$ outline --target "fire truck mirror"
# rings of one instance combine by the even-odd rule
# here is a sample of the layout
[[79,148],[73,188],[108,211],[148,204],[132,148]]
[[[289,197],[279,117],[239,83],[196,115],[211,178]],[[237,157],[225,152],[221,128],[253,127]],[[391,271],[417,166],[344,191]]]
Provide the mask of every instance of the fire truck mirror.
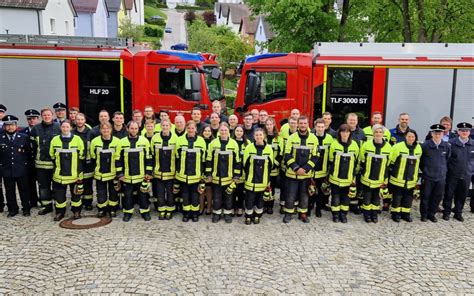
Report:
[[191,76],[191,88],[193,92],[200,92],[201,90],[201,74],[199,73],[192,73]]
[[247,105],[252,104],[257,94],[259,78],[257,74],[255,73],[249,72],[248,75],[246,88],[245,95],[245,104]]
[[191,94],[191,97],[192,101],[196,101],[197,102],[201,101],[201,93],[199,92],[195,92]]
[[220,79],[221,75],[221,73],[220,69],[216,68],[213,68],[211,74],[211,78],[215,80],[216,80]]

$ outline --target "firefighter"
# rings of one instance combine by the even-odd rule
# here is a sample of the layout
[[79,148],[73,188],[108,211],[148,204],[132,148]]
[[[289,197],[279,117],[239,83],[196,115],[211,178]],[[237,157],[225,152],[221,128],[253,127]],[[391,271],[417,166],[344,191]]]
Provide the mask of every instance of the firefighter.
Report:
[[139,121],[131,121],[127,124],[128,132],[128,136],[120,140],[117,150],[118,156],[116,163],[117,176],[120,182],[124,194],[122,202],[123,212],[123,222],[129,222],[134,212],[134,204],[133,193],[138,191],[138,196],[139,210],[142,217],[146,222],[151,220],[148,198],[146,194],[148,190],[151,178],[153,168],[149,142],[144,137],[139,135]]
[[[376,111],[372,113],[371,121],[372,125],[364,128],[363,131],[367,140],[371,140],[373,137],[373,126],[376,124],[382,125],[383,124],[383,120],[382,113],[378,111]],[[385,127],[383,136],[385,141],[390,141],[391,135],[390,130],[386,128]]]
[[270,194],[270,172],[274,162],[273,149],[265,141],[264,129],[256,128],[254,135],[255,141],[248,145],[245,149],[243,163],[245,178],[245,188],[246,192],[245,197],[245,224],[249,226],[252,222],[255,224],[259,224],[263,211],[263,199],[264,194]]
[[28,164],[30,161],[31,155],[29,137],[25,134],[17,132],[17,124],[18,118],[11,115],[7,115],[2,118],[3,126],[5,132],[0,137],[0,179],[3,178],[5,187],[8,211],[8,217],[13,217],[17,215],[19,211],[16,194],[16,188],[18,187],[22,208],[23,216],[30,216],[30,199],[29,194],[30,192],[28,176]]
[[91,134],[91,128],[87,126],[86,121],[86,116],[82,113],[77,113],[75,119],[76,126],[72,128],[72,134],[79,136],[83,142],[84,146],[84,155],[85,159],[83,169],[83,185],[84,189],[82,197],[82,205],[86,211],[92,211],[93,193],[93,189],[94,163],[91,159],[89,152],[90,142],[92,141]]
[[229,116],[229,125],[230,131],[232,136],[233,135],[235,128],[239,125],[239,121],[238,117],[234,114],[233,114]]
[[150,142],[150,144],[152,139],[155,134],[154,130],[155,124],[155,120],[153,119],[147,119],[143,124],[144,127],[141,133],[141,135],[147,139]]
[[422,145],[422,154],[420,164],[420,168],[423,174],[422,177],[421,193],[420,210],[422,222],[428,219],[433,222],[437,222],[436,213],[444,194],[448,167],[447,163],[451,153],[451,146],[449,143],[442,141],[443,133],[445,128],[440,124],[435,124],[430,127],[432,135],[432,139],[424,142]]
[[54,103],[53,107],[55,111],[56,118],[53,121],[59,124],[60,124],[65,120],[67,119],[66,105],[63,103],[59,102],[55,104]]
[[220,119],[218,114],[216,113],[212,113],[210,116],[210,126],[212,133],[212,134],[214,138],[217,138],[219,129],[220,129]]
[[121,111],[118,111],[114,112],[112,120],[113,124],[113,128],[112,133],[113,136],[119,138],[117,139],[121,139],[127,136],[128,134],[126,127],[124,123],[124,115]]
[[[284,209],[285,201],[287,197],[287,191],[286,193],[287,188],[286,165],[285,161],[282,161],[280,168],[280,214],[284,214]],[[285,133],[280,131],[279,136],[281,137],[280,144],[281,145],[280,150],[282,154],[281,159],[284,160],[285,156],[285,149],[286,143],[290,135],[291,135],[297,131],[297,119],[290,117],[288,120],[288,129]],[[298,109],[293,109],[296,110]]]
[[390,157],[390,173],[389,182],[390,190],[393,194],[391,206],[390,210],[393,221],[398,222],[402,219],[408,222],[412,222],[411,209],[415,190],[417,186],[419,166],[422,153],[421,145],[417,143],[418,138],[417,133],[413,130],[409,129],[405,131],[405,140],[392,146]]
[[266,136],[266,142],[271,146],[273,150],[274,160],[274,164],[271,171],[270,176],[272,187],[271,185],[272,191],[269,200],[264,200],[264,213],[273,214],[273,210],[275,197],[275,188],[279,187],[279,180],[280,166],[282,154],[280,150],[281,146],[281,139],[277,130],[275,121],[273,118],[269,118],[265,110],[261,110],[260,113],[260,118],[264,117],[266,119],[264,123],[264,128]]
[[337,131],[336,131],[331,127],[332,119],[332,114],[329,112],[325,112],[322,114],[322,118],[325,124],[325,132],[330,135],[334,138],[332,139],[337,138]]
[[92,138],[92,139],[100,135],[100,125],[101,123],[110,122],[110,115],[108,111],[106,110],[101,110],[100,112],[99,110],[98,121],[99,119],[99,124],[93,127],[91,133],[90,138]]
[[253,124],[253,118],[251,113],[249,112],[248,112],[243,115],[243,117],[244,125],[243,125],[245,137],[250,141],[253,142],[254,138],[254,134],[255,128]]
[[408,113],[402,112],[404,113],[400,113],[399,118],[399,122],[395,128],[390,129],[391,136],[390,140],[390,144],[393,145],[397,143],[405,141],[405,136],[407,131],[410,130],[409,124],[410,122],[410,117]]
[[[448,142],[450,140],[454,138],[457,138],[457,134],[456,133],[451,131],[452,127],[452,119],[448,116],[443,116],[440,120],[440,124],[445,128],[443,132],[443,136],[442,139],[444,142]],[[431,131],[430,131],[425,138],[425,141],[427,141],[431,139],[432,138]]]
[[346,122],[349,127],[351,131],[351,136],[352,140],[355,140],[359,146],[359,148],[366,139],[364,131],[359,127],[358,122],[358,118],[357,114],[353,113],[349,113],[346,118]]
[[200,134],[201,134],[202,130],[206,124],[202,121],[201,122],[202,117],[202,113],[200,108],[198,107],[193,107],[192,111],[191,112],[191,116],[192,120],[196,123],[197,129],[197,133]]
[[143,121],[143,114],[141,110],[136,109],[132,111],[132,121],[135,121],[139,126],[139,134],[141,133],[144,128]]
[[224,219],[226,223],[232,223],[232,218],[231,216],[233,207],[232,198],[236,186],[236,182],[240,179],[240,158],[239,147],[236,141],[230,137],[229,125],[225,122],[220,125],[218,137],[212,141],[207,149],[206,166],[206,178],[212,182],[212,201],[213,211],[212,222],[217,223],[223,214]]
[[[244,210],[243,212],[245,195],[244,180],[245,180],[243,167],[242,163],[245,149],[250,143],[245,137],[244,130],[242,125],[237,125],[234,130],[233,137],[237,143],[239,147],[240,159],[241,164],[240,165],[240,170],[239,175],[242,177],[237,181],[236,188],[234,194],[234,202],[233,206],[234,210],[234,214],[239,217],[243,216]],[[231,119],[232,115],[228,118]]]
[[198,214],[199,210],[199,195],[205,191],[204,176],[204,168],[206,153],[206,143],[202,137],[197,135],[197,128],[195,122],[191,120],[186,123],[186,134],[178,138],[176,145],[176,180],[180,182],[180,193],[183,200],[183,216],[182,221],[187,223],[191,217],[193,222],[198,222],[199,218]]
[[289,119],[292,118],[296,121],[297,121],[300,116],[300,111],[297,109],[292,109],[290,112],[290,117],[288,118],[288,122],[285,123],[281,125],[280,131],[279,131],[281,136],[285,138],[286,138],[289,136],[289,132],[290,128]]
[[76,123],[75,122],[77,114],[81,112],[80,111],[79,108],[75,107],[70,107],[68,111],[69,115],[68,119],[70,120],[72,126],[75,127]]
[[176,169],[175,154],[175,146],[178,138],[175,134],[171,132],[171,122],[167,119],[163,119],[160,123],[162,128],[161,132],[154,135],[151,142],[151,150],[154,161],[154,167],[152,185],[153,195],[157,200],[157,207],[159,214],[159,220],[170,220],[175,210],[175,202],[173,192],[173,187]]
[[53,221],[59,221],[63,219],[65,215],[67,205],[66,192],[69,186],[71,195],[71,210],[73,213],[73,219],[79,219],[80,217],[82,204],[81,197],[83,186],[82,182],[83,176],[84,144],[80,137],[71,133],[72,127],[70,121],[66,119],[60,124],[61,134],[54,137],[51,141],[49,153],[51,158],[54,162],[53,187],[54,191],[56,215]]
[[[327,178],[328,174],[329,160],[329,148],[334,139],[326,130],[325,123],[323,119],[317,119],[315,123],[315,135],[318,140],[318,147],[319,157],[314,169],[314,179],[316,186],[316,193],[310,197],[310,204],[309,208],[311,209],[315,206],[315,212],[317,218],[322,216],[321,210],[325,208],[329,201],[329,195],[324,193],[328,191],[323,189],[323,186],[329,186]],[[308,214],[311,212],[309,210]]]
[[108,213],[112,218],[116,217],[116,213],[118,209],[119,201],[118,194],[116,188],[118,182],[116,179],[116,161],[119,156],[118,152],[118,148],[120,140],[119,138],[112,136],[112,125],[106,122],[100,124],[100,131],[101,135],[93,139],[90,144],[90,155],[91,159],[95,165],[94,176],[96,183],[97,206],[98,210],[97,217],[103,217]]
[[301,115],[298,119],[298,131],[294,133],[289,137],[285,146],[285,156],[284,160],[286,165],[286,176],[287,196],[284,209],[285,214],[283,220],[284,223],[289,223],[295,210],[295,202],[298,201],[297,211],[299,215],[299,219],[304,223],[308,223],[309,219],[307,215],[309,200],[309,195],[308,190],[313,173],[314,167],[317,161],[318,153],[317,154],[318,141],[317,137],[309,130],[308,118]]
[[45,215],[53,211],[52,204],[52,199],[53,199],[51,187],[52,183],[54,164],[49,153],[50,145],[52,138],[61,133],[59,125],[53,121],[53,111],[49,108],[44,108],[41,110],[42,122],[33,127],[30,138],[34,153],[36,155],[35,160],[36,173],[39,185],[39,196],[42,207],[38,213],[40,215]]
[[175,129],[174,127],[173,133],[174,133],[179,137],[185,134],[186,132],[186,121],[183,115],[177,115],[176,117],[175,115],[174,123]]
[[[0,178],[0,213],[3,213],[5,205],[5,198],[3,193],[2,178]],[[2,120],[5,115],[5,113],[7,110],[7,108],[2,104],[0,104],[0,134],[3,134],[4,132],[3,126],[3,122]]]
[[[205,182],[206,187],[204,192],[200,194],[199,198],[200,202],[200,215],[204,214],[209,215],[212,213],[212,184],[211,180],[206,179]],[[206,144],[206,152],[211,142],[215,139],[212,132],[210,125],[205,125],[200,135],[204,140]],[[207,159],[207,154],[206,157]]]
[[[35,165],[35,155],[30,148],[30,157],[28,161],[28,169],[27,171],[30,190],[30,208],[38,207],[39,198],[38,195],[38,188],[36,172]],[[27,120],[28,126],[24,128],[21,132],[25,134],[30,138],[32,129],[35,125],[39,123],[40,112],[34,109],[30,109],[24,112]]]
[[360,150],[359,160],[361,171],[361,176],[360,181],[363,188],[363,203],[361,207],[363,211],[365,222],[370,223],[368,222],[378,223],[378,214],[380,210],[380,188],[386,188],[388,183],[388,172],[389,158],[391,150],[391,146],[385,136],[386,128],[379,124],[374,124],[372,127],[372,132],[373,138],[364,143]]
[[357,141],[352,140],[350,127],[346,124],[342,124],[339,128],[337,133],[337,137],[331,144],[329,151],[329,160],[330,164],[329,175],[329,179],[332,199],[331,200],[331,209],[333,216],[333,222],[338,222],[347,223],[347,214],[349,210],[349,195],[350,187],[354,188],[355,184],[355,176],[357,163],[357,159],[359,154],[359,147],[356,142]]
[[[170,120],[170,118],[168,112],[164,110],[160,110],[159,113],[159,121],[155,126],[155,133],[157,133],[161,132],[162,128],[161,127],[161,121],[165,119]],[[174,133],[175,133],[175,126],[172,122],[170,131]]]
[[[451,156],[448,162],[448,170],[446,184],[447,182],[446,190],[443,202],[443,219],[447,221],[449,220],[452,208],[452,203],[454,198],[454,218],[462,223],[464,220],[462,213],[466,198],[468,194],[471,178],[474,174],[474,140],[469,137],[472,127],[472,125],[466,122],[462,122],[457,125],[457,131],[458,137],[448,141],[451,145]],[[470,200],[474,199],[472,196]]]

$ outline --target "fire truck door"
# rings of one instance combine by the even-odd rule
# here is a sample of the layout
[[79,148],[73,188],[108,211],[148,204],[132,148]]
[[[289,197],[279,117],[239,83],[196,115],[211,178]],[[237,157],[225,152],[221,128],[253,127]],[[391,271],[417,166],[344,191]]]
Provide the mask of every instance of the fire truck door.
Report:
[[98,115],[101,110],[107,110],[111,116],[116,111],[123,111],[121,102],[123,95],[121,92],[120,61],[94,60],[79,60],[79,108],[86,115],[88,123],[92,126],[98,124]]
[[351,112],[356,113],[359,118],[359,126],[363,127],[370,124],[370,117],[372,98],[373,74],[373,68],[332,68],[328,67],[327,72],[327,80],[325,102],[323,97],[323,112],[328,111],[333,114],[333,128],[338,128],[340,124],[345,123],[345,115]]

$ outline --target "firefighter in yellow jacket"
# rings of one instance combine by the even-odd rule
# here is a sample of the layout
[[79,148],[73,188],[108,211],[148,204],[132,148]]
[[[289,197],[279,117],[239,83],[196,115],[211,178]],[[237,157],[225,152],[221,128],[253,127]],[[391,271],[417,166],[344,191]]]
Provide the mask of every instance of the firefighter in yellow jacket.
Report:
[[357,159],[359,154],[359,146],[351,137],[351,130],[347,124],[342,124],[338,130],[337,135],[337,139],[332,142],[330,147],[329,154],[330,167],[329,174],[329,181],[331,185],[331,209],[333,216],[333,221],[338,222],[347,223],[347,214],[349,210],[349,193],[350,187],[355,188],[355,176],[357,163]]
[[71,123],[67,120],[61,121],[61,134],[54,137],[51,141],[49,153],[51,158],[54,162],[53,185],[55,201],[56,215],[54,218],[55,222],[63,219],[65,215],[67,205],[66,194],[67,187],[69,186],[71,191],[71,209],[73,213],[73,218],[76,219],[80,218],[81,209],[82,205],[81,196],[83,190],[83,186],[82,182],[83,176],[84,146],[83,142],[80,137],[71,133]]
[[120,140],[112,135],[112,126],[109,122],[100,123],[100,136],[93,139],[90,144],[90,155],[91,159],[95,165],[94,174],[94,178],[96,182],[96,191],[97,199],[98,217],[104,217],[108,212],[111,217],[116,217],[116,214],[119,203],[118,194],[116,190],[117,183],[116,176],[116,161],[119,157],[118,148]]
[[122,221],[126,222],[130,221],[134,211],[133,193],[138,191],[138,198],[140,213],[145,221],[151,220],[149,205],[149,200],[147,194],[149,187],[153,168],[149,141],[144,137],[139,135],[139,127],[137,122],[132,121],[127,124],[128,132],[128,136],[121,139],[117,149],[118,157],[116,164],[117,176],[122,185],[124,196],[122,202],[124,216]]
[[378,214],[380,210],[380,188],[386,188],[388,183],[388,172],[389,158],[391,150],[391,146],[388,142],[388,139],[384,138],[384,131],[386,130],[381,124],[374,124],[372,130],[373,138],[365,142],[362,146],[360,151],[359,160],[361,171],[360,183],[362,183],[363,193],[363,203],[361,207],[363,211],[365,222],[370,223],[368,222],[378,223]]
[[230,132],[228,124],[224,122],[220,124],[218,137],[210,143],[207,151],[206,168],[206,178],[212,182],[212,190],[213,202],[212,200],[213,211],[212,222],[216,223],[220,220],[222,213],[226,223],[231,223],[232,221],[233,193],[240,178],[240,163],[239,147],[236,141],[230,137]]
[[317,161],[318,151],[317,153],[318,141],[316,136],[310,132],[308,118],[304,116],[298,117],[298,131],[289,137],[285,146],[284,160],[286,164],[287,190],[287,196],[284,209],[285,214],[283,220],[284,224],[290,222],[292,215],[295,211],[295,202],[298,201],[298,206],[297,210],[299,214],[299,219],[306,224],[310,221],[307,215],[309,200],[308,188],[313,174],[313,170]]
[[329,149],[331,144],[335,139],[326,131],[326,127],[323,119],[320,118],[315,121],[315,129],[314,133],[318,140],[318,149],[319,157],[314,169],[314,182],[316,186],[316,191],[314,195],[310,197],[309,209],[308,216],[315,205],[315,211],[316,217],[322,217],[322,209],[328,209],[326,205],[329,203],[328,177],[329,159]]
[[188,121],[186,125],[186,134],[179,137],[176,143],[176,179],[179,183],[180,193],[183,200],[183,222],[188,222],[191,217],[193,222],[199,222],[199,194],[205,191],[204,175],[206,148],[206,144],[203,138],[197,135],[197,127],[195,121]]
[[259,224],[263,212],[264,194],[268,195],[271,194],[270,181],[270,173],[274,162],[273,149],[265,141],[264,129],[258,128],[254,132],[254,141],[245,148],[243,163],[245,175],[245,188],[246,192],[245,201],[245,224],[249,226],[252,222],[255,224]]
[[176,168],[175,157],[175,148],[178,138],[176,134],[171,131],[171,122],[165,118],[160,123],[162,130],[154,135],[151,141],[151,149],[154,161],[154,167],[152,184],[153,195],[157,200],[157,207],[159,214],[159,220],[170,220],[175,209],[175,201],[173,193],[173,185],[175,177]]
[[392,219],[396,222],[400,222],[400,218],[408,222],[412,222],[411,211],[414,193],[417,186],[420,161],[422,153],[421,145],[417,141],[417,135],[414,130],[408,129],[405,135],[405,140],[394,145],[390,155],[390,162],[391,170],[389,180],[390,188],[393,195],[391,206],[391,211]]
[[273,118],[268,118],[265,120],[265,124],[266,142],[271,146],[273,150],[274,160],[274,164],[271,171],[270,176],[272,187],[271,185],[272,190],[271,195],[268,200],[264,200],[264,213],[273,214],[273,210],[275,198],[275,191],[276,187],[279,187],[281,193],[280,176],[280,165],[282,158],[283,152],[279,149],[283,148],[281,143],[283,140],[280,136],[277,129],[275,119]]

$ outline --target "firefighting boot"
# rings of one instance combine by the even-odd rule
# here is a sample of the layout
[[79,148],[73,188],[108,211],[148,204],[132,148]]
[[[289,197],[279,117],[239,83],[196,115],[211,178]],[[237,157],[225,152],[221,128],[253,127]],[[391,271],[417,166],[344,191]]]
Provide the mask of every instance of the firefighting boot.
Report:
[[199,220],[199,215],[198,211],[193,211],[192,214],[192,222],[198,222]]
[[261,214],[256,214],[253,219],[253,223],[255,224],[259,224],[261,219]]
[[371,221],[371,214],[372,214],[370,210],[363,210],[364,220],[366,223],[370,223]]
[[402,213],[401,216],[402,219],[407,222],[412,222],[413,220],[410,214],[411,213]]
[[372,213],[371,217],[371,221],[374,223],[378,223],[378,210],[372,210],[371,213],[372,211],[371,215]]
[[129,222],[131,219],[132,218],[132,214],[130,213],[124,213],[123,220],[122,218],[123,222]]
[[161,220],[165,220],[166,214],[166,212],[164,211],[160,211],[159,214],[158,219]]
[[288,213],[286,213],[284,214],[283,223],[289,223],[291,221],[292,217],[292,215]]
[[340,215],[338,211],[334,211],[332,212],[333,218],[333,222],[337,223],[340,222]]
[[221,218],[220,214],[213,213],[212,216],[212,223],[217,223],[220,219]]
[[151,219],[150,213],[148,212],[144,212],[146,213],[142,213],[142,217],[144,220],[145,221],[150,221]]
[[340,211],[340,218],[339,216],[341,223],[346,223],[348,222],[347,217],[347,211]]
[[455,213],[457,214],[453,214],[455,215],[453,216],[455,220],[462,222],[464,222],[464,219],[461,213]]
[[224,214],[224,221],[227,223],[232,223],[232,218],[230,214]]
[[53,211],[52,204],[50,204],[48,205],[43,207],[39,210],[38,215],[45,215],[52,212]]
[[166,211],[165,219],[167,220],[171,220],[173,215],[174,214],[170,211],[168,211],[167,213]]
[[188,222],[190,218],[190,214],[189,211],[183,211],[183,216],[182,221],[184,222]]
[[392,219],[393,221],[398,223],[399,221],[400,223],[401,217],[400,213],[392,213],[391,216],[392,214]]
[[246,214],[245,215],[245,224],[247,225],[251,225],[252,223],[252,215]]

